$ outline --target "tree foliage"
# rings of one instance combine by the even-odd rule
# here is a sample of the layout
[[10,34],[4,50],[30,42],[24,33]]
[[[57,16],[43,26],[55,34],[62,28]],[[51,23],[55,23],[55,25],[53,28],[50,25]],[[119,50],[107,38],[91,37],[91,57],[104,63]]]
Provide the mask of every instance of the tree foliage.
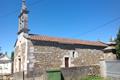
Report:
[[119,29],[116,40],[115,39],[116,43],[116,55],[119,60],[120,58],[120,29]]
[[13,62],[14,58],[14,52],[12,52],[11,55],[11,59]]

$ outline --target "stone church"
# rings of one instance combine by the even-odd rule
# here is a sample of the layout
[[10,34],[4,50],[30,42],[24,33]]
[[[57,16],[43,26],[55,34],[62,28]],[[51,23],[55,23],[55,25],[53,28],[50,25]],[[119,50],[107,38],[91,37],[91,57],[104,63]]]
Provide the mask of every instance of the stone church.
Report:
[[[26,5],[26,1],[24,0],[22,0],[22,8],[19,16],[18,33],[18,37],[14,46],[14,53],[15,51],[14,60],[14,76],[15,80],[45,80],[44,78],[44,74],[45,74],[47,70],[54,69],[58,69],[67,67],[75,67],[91,65],[95,65],[99,64],[100,59],[104,59],[105,58],[104,54],[103,49],[107,47],[107,45],[106,44],[99,41],[94,41],[80,40],[74,39],[62,38],[46,36],[42,35],[32,34],[29,33],[28,24],[28,11]],[[35,79],[32,79],[33,78]]]

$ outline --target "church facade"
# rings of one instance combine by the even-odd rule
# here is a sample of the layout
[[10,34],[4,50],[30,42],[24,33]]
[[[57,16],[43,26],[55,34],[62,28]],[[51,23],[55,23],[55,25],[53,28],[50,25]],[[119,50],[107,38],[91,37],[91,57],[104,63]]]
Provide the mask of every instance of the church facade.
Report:
[[17,80],[33,80],[34,77],[34,80],[46,80],[46,77],[43,75],[46,74],[46,71],[52,69],[58,69],[67,67],[75,67],[93,65],[98,65],[100,60],[101,59],[105,59],[103,49],[107,47],[107,45],[101,42],[97,41],[90,41],[73,39],[61,38],[47,36],[34,34],[29,34],[28,23],[28,11],[26,5],[26,1],[24,0],[22,0],[22,7],[21,12],[19,16],[18,36],[18,37],[14,47],[15,48],[14,63],[14,79]]

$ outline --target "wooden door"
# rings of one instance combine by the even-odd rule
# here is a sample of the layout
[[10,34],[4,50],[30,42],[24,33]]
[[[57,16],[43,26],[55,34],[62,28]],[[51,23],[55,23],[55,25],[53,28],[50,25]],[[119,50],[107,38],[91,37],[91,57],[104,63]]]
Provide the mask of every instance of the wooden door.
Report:
[[65,57],[65,67],[69,67],[69,57]]

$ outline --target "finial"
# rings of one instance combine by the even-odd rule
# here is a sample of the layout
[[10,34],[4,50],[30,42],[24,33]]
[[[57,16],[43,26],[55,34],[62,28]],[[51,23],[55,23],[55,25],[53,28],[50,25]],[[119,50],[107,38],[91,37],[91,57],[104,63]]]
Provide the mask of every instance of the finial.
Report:
[[22,0],[22,10],[27,10],[26,4],[26,0]]

